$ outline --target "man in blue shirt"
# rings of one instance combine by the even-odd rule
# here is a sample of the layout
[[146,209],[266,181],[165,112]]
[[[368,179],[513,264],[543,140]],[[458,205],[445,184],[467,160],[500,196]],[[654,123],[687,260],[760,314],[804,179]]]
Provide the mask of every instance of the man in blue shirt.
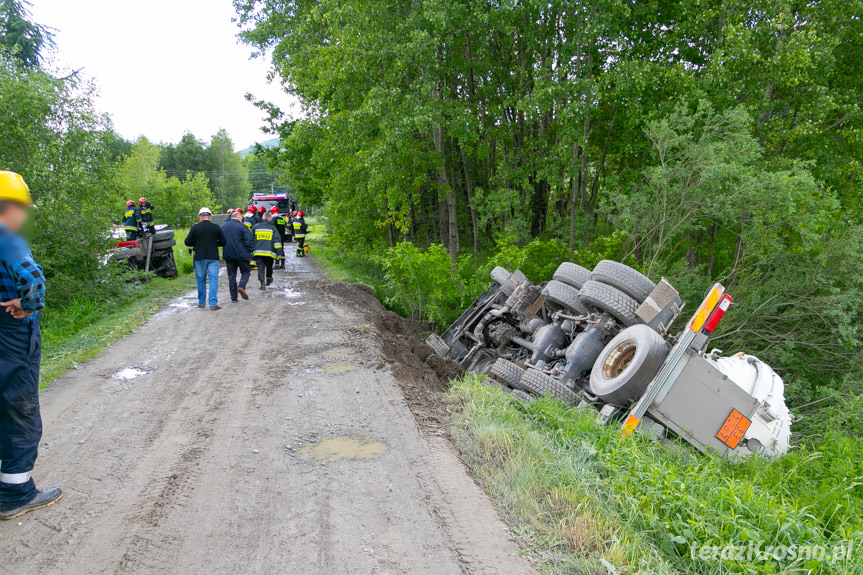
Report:
[[33,206],[29,189],[20,175],[10,172],[0,172],[0,342],[0,465],[0,519],[12,519],[34,510],[51,505],[62,497],[61,489],[55,487],[44,491],[37,490],[31,475],[37,457],[42,428],[38,394],[41,341],[39,324],[40,310],[44,307],[45,281],[41,268],[34,260],[26,243],[17,233],[25,223]]

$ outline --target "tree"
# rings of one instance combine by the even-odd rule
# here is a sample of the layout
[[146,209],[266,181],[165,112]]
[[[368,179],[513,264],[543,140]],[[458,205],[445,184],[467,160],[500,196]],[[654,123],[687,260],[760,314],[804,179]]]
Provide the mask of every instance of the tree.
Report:
[[0,45],[6,52],[19,60],[27,67],[34,68],[39,66],[46,48],[53,46],[53,31],[49,28],[33,22],[28,8],[31,4],[25,0],[0,0]]
[[200,207],[205,206],[215,210],[221,207],[211,193],[207,180],[203,173],[188,172],[179,178],[167,176],[165,172],[159,168],[161,149],[142,136],[133,144],[130,155],[126,157],[119,170],[119,181],[121,189],[127,198],[136,200],[140,197],[147,197],[156,208],[155,217],[158,222],[184,227],[189,225]]
[[234,152],[233,143],[225,129],[220,129],[213,137],[206,152],[207,174],[214,197],[219,204],[225,206],[242,206],[246,204],[249,198],[251,187],[249,183],[247,170],[240,156]]

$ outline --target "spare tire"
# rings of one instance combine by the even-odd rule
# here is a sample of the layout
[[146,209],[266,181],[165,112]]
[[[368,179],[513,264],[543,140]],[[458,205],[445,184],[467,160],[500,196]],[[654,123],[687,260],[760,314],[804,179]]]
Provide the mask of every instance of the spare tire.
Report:
[[120,248],[112,251],[111,250],[110,257],[111,260],[117,261],[129,258],[137,257],[142,255],[140,248]]
[[558,268],[554,274],[553,279],[571,286],[580,290],[584,283],[591,279],[591,271],[579,265],[568,262],[563,262]]
[[591,274],[590,279],[616,288],[633,299],[640,305],[656,287],[655,283],[641,273],[626,265],[612,260],[603,260],[598,263]]
[[607,312],[618,319],[625,328],[642,322],[635,313],[639,306],[637,302],[629,296],[614,287],[590,279],[584,285],[578,295],[579,304],[588,311]]
[[607,403],[624,407],[638,400],[658,373],[668,353],[665,340],[654,330],[645,325],[636,325],[622,331],[605,347],[596,361],[590,375],[590,389],[594,394]]
[[577,394],[557,380],[536,369],[527,369],[524,374],[519,383],[519,387],[536,395],[550,397],[563,400],[568,405],[573,406],[577,404],[579,399]]
[[156,251],[160,250],[169,249],[176,245],[176,239],[170,238],[172,239],[156,241],[153,244],[153,250]]
[[545,300],[574,312],[580,315],[586,315],[590,312],[586,307],[579,302],[579,290],[565,283],[555,280],[551,280],[542,291]]
[[494,363],[489,373],[490,377],[510,387],[519,389],[519,382],[524,374],[525,370],[514,363],[505,359],[499,358]]

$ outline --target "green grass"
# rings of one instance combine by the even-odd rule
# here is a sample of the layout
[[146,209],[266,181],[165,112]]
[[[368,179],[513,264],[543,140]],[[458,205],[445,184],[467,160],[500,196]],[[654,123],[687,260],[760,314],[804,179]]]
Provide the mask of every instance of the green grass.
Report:
[[111,297],[98,299],[77,297],[60,307],[48,306],[42,313],[43,346],[40,384],[43,388],[67,371],[92,358],[107,345],[131,333],[166,302],[194,288],[194,282],[192,258],[182,244],[188,230],[175,230],[178,245],[173,249],[180,277],[173,280],[154,278],[146,284],[138,285],[130,284],[122,292]]
[[377,290],[384,279],[382,270],[368,255],[339,249],[332,244],[329,237],[326,220],[320,217],[313,217],[308,219],[309,228],[307,238],[310,251],[324,274],[329,280],[366,285]]
[[694,545],[726,550],[731,545],[746,547],[764,541],[763,546],[822,546],[830,552],[849,541],[860,545],[863,532],[863,442],[851,435],[830,432],[818,445],[802,448],[772,462],[758,458],[735,464],[716,457],[700,455],[685,446],[666,447],[643,438],[623,438],[616,427],[598,427],[593,410],[565,410],[550,400],[526,404],[495,388],[483,386],[479,378],[469,376],[455,383],[450,395],[455,405],[452,434],[465,459],[513,531],[543,573],[638,573],[713,574],[738,573],[863,573],[863,554],[855,549],[852,558],[834,562],[814,559],[731,559],[690,557]]

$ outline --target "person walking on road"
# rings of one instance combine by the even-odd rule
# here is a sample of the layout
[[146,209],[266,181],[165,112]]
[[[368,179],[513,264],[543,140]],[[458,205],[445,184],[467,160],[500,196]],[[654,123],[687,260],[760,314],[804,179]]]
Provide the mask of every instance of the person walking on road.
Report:
[[39,374],[41,354],[40,311],[44,306],[45,282],[41,267],[35,262],[26,243],[17,233],[25,223],[33,206],[29,189],[21,176],[12,172],[0,172],[0,343],[0,461],[0,519],[7,520],[16,518],[28,512],[55,504],[63,495],[58,487],[38,491],[31,476],[37,456],[42,433],[42,424],[39,403]]
[[298,210],[296,217],[293,222],[294,238],[298,245],[297,250],[297,257],[305,257],[304,243],[307,230],[307,225],[304,219],[304,212]]
[[[246,288],[251,272],[250,262],[255,244],[252,232],[241,222],[243,215],[241,210],[232,213],[231,218],[221,227],[226,241],[223,251],[223,258],[226,264],[231,302],[238,303],[238,296],[248,300]],[[241,274],[239,284],[237,280],[237,272],[238,268]]]
[[128,200],[126,206],[126,210],[123,215],[123,224],[126,235],[126,241],[133,241],[137,239],[142,232],[142,217],[140,211],[133,200]]
[[265,212],[263,221],[255,226],[252,231],[255,241],[253,254],[256,260],[261,291],[273,283],[273,271],[274,263],[279,255],[284,253],[280,237],[278,231],[272,223],[273,217],[271,213]]
[[[278,230],[283,248],[283,252],[284,254],[284,246],[286,242],[286,231],[287,221],[283,215],[281,214],[278,206],[274,205],[271,210],[272,218],[273,216],[272,222],[275,227]],[[285,258],[282,254],[277,260],[276,267],[285,270]]]
[[[220,310],[217,299],[219,266],[219,248],[226,245],[226,240],[221,228],[211,221],[212,213],[208,207],[202,207],[198,213],[199,222],[191,228],[185,240],[185,245],[194,250],[194,266],[197,283],[198,299],[198,307],[204,309],[208,300],[211,311]],[[209,294],[207,298],[207,283],[209,279]]]
[[257,212],[255,206],[251,205],[247,207],[247,210],[243,222],[247,227],[250,231],[258,222],[256,216]]

